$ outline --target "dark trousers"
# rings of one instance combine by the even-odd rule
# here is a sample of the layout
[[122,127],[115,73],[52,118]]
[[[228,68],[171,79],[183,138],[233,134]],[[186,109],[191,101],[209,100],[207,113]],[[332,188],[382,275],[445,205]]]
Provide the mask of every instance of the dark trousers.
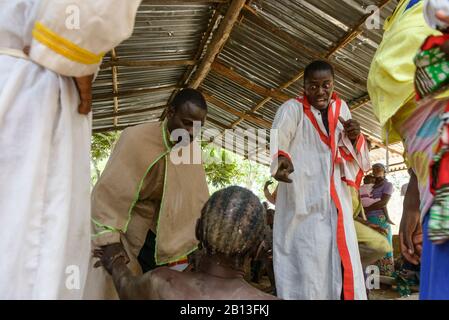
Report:
[[144,244],[138,256],[138,261],[142,269],[143,273],[145,273],[154,269],[157,267],[155,259],[155,255],[156,235],[150,230],[149,230]]

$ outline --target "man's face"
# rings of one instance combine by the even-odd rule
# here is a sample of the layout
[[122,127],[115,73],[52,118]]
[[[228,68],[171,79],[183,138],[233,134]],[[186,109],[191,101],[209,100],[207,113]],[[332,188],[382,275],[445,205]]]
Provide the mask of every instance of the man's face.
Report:
[[[196,105],[189,101],[187,101],[176,110],[171,106],[167,114],[167,126],[170,133],[175,130],[179,129],[187,131],[190,137],[190,141],[193,141],[195,137],[194,138],[193,132],[194,122],[200,122],[202,127],[204,124],[207,114],[206,110]],[[197,134],[200,132],[196,132]]]
[[331,99],[334,87],[334,82],[333,77],[331,72],[326,70],[321,71],[316,71],[311,73],[305,80],[305,94],[310,104],[317,109],[322,110],[327,108]]

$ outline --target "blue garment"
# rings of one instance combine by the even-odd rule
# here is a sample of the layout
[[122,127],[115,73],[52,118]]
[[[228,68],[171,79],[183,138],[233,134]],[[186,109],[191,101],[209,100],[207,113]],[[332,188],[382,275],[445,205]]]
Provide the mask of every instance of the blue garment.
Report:
[[429,216],[428,214],[424,217],[423,226],[423,247],[421,261],[420,290],[420,300],[449,300],[449,242],[439,245],[433,244],[428,238],[428,224]]
[[410,0],[405,10],[406,11],[410,9],[421,1],[423,0]]

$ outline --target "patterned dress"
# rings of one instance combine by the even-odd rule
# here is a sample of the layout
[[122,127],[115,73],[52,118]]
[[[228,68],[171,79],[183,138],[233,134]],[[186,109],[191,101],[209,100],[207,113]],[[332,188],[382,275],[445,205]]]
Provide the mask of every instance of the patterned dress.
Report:
[[[388,231],[387,238],[388,242],[392,247],[392,231],[391,226],[388,222],[388,219],[383,209],[378,210],[366,211],[368,221],[377,225],[384,229]],[[376,262],[376,265],[379,267],[381,275],[391,276],[394,271],[394,267],[393,252],[389,251],[383,258]],[[385,179],[384,182],[379,186],[373,188],[372,193],[372,198],[382,198],[383,194],[392,195],[393,191],[393,185]]]

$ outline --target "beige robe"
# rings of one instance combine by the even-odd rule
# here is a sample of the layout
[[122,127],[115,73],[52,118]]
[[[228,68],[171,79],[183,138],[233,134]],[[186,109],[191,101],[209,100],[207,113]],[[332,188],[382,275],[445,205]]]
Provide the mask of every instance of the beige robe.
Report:
[[[148,230],[152,230],[156,235],[155,261],[160,265],[176,261],[198,248],[195,233],[196,222],[200,215],[202,207],[209,197],[204,168],[201,164],[173,164],[170,153],[173,149],[169,141],[165,125],[160,123],[152,123],[135,126],[124,130],[112,154],[104,171],[94,189],[92,194],[93,246],[101,246],[122,241],[131,260],[130,266],[136,274],[142,273],[137,257],[145,241]],[[103,268],[90,269],[86,286],[85,299],[105,299],[117,297],[111,278]],[[92,259],[91,266],[96,259]]]

